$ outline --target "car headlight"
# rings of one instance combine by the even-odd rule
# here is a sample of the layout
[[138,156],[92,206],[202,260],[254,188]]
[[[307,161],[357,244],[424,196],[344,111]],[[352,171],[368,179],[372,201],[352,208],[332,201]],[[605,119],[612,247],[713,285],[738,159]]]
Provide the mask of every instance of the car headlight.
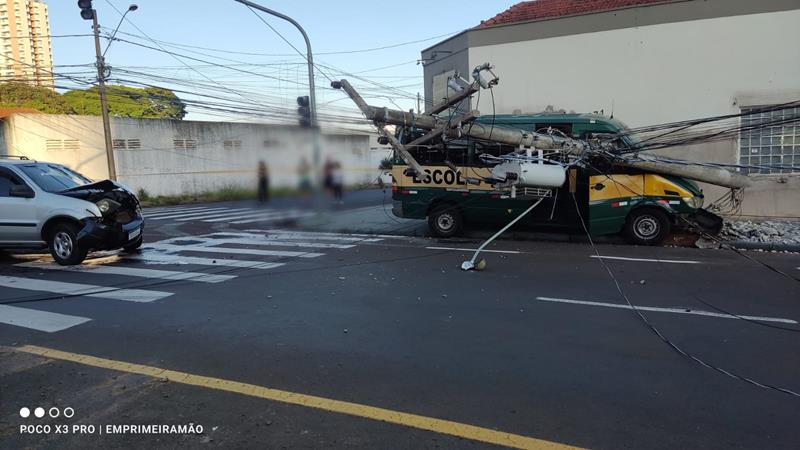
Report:
[[110,214],[120,207],[120,204],[109,199],[102,199],[96,203],[96,204],[101,213],[104,215]]
[[684,197],[682,198],[685,203],[689,206],[694,209],[697,209],[702,208],[704,202],[704,198],[700,196],[695,196],[693,197]]

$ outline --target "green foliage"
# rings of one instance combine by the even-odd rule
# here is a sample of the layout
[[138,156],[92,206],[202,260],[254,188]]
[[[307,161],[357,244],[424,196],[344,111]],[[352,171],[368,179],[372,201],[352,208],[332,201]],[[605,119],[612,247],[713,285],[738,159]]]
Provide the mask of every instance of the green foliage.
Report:
[[[170,90],[152,87],[142,89],[116,85],[108,85],[106,90],[109,106],[109,111],[112,116],[135,118],[168,119],[181,120],[186,114],[186,105]],[[75,90],[66,92],[63,97],[78,114],[91,115],[101,115],[98,87],[93,87],[87,90]]]
[[[71,90],[62,95],[48,88],[34,86],[18,82],[0,83],[0,107],[33,108],[43,113],[64,114],[101,115],[98,87],[94,87],[84,90]],[[110,115],[120,117],[182,120],[186,114],[186,106],[171,90],[153,87],[137,88],[109,84],[106,88]]]
[[72,107],[63,97],[53,90],[45,87],[39,87],[17,82],[8,82],[6,83],[0,83],[0,107],[28,108],[32,108],[44,113],[57,114],[75,114],[75,110]]

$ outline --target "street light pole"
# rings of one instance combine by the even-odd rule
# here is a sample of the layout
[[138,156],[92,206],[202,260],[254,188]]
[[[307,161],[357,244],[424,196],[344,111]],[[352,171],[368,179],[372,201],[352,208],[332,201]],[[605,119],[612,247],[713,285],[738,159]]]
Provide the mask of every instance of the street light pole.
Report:
[[98,75],[98,91],[100,100],[105,142],[106,153],[109,179],[116,180],[116,172],[110,125],[110,120],[105,87],[105,66],[103,54],[101,49],[99,29],[96,10],[92,10],[92,15],[96,54],[96,63]]
[[[287,21],[296,27],[302,35],[305,41],[307,49],[307,57],[308,73],[310,93],[309,98],[309,102],[311,121],[311,127],[316,129],[316,134],[320,133],[317,112],[317,107],[315,95],[314,69],[313,56],[310,41],[307,34],[300,24],[289,16],[283,14],[252,2],[248,0],[234,0],[249,7],[256,9]],[[314,138],[314,148],[313,159],[315,171],[317,174],[317,184],[319,188],[319,171],[321,156],[319,137]]]

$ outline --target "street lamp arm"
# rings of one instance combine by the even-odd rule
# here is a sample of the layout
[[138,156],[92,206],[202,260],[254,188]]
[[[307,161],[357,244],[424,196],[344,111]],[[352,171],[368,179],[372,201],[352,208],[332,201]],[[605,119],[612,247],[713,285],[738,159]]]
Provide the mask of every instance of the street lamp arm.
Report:
[[317,126],[317,110],[315,94],[313,55],[309,38],[302,26],[294,19],[286,15],[247,0],[234,0],[251,8],[253,8],[282,19],[288,21],[298,29],[303,37],[307,48],[307,54],[306,58],[308,63],[309,80],[310,90],[310,105],[312,126]]

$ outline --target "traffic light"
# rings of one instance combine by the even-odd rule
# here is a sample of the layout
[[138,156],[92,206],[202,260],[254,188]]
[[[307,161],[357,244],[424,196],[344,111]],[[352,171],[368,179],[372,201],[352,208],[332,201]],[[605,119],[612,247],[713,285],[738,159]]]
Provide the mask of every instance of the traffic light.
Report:
[[311,127],[312,125],[311,115],[310,100],[310,96],[301,96],[297,98],[299,119],[300,126],[305,127]]
[[92,0],[78,0],[78,5],[81,10],[80,14],[83,19],[88,20],[93,20],[94,16],[94,13],[92,5]]

